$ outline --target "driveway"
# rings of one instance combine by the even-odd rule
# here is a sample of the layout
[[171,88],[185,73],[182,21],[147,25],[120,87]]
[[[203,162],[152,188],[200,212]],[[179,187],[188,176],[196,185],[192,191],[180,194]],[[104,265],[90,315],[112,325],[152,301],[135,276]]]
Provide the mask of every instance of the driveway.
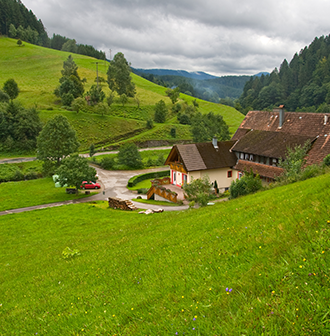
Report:
[[[99,179],[98,181],[101,182],[102,188],[101,192],[97,195],[92,196],[87,200],[106,200],[110,197],[115,197],[120,198],[124,200],[131,200],[137,197],[137,194],[127,189],[127,183],[130,178],[134,176],[146,173],[152,172],[163,171],[169,168],[165,167],[161,167],[149,169],[136,170],[132,171],[110,171],[99,168],[94,166],[97,172]],[[136,207],[146,209],[159,209],[160,206],[148,204],[142,204],[138,202],[133,202]],[[166,211],[174,211],[183,210],[188,208],[188,206],[177,206],[169,206],[161,207]],[[146,196],[144,195],[141,197],[146,198]]]
[[[130,178],[136,175],[151,172],[163,171],[169,168],[165,167],[161,167],[149,169],[122,171],[111,171],[102,169],[98,167],[94,166],[97,171],[100,183],[102,187],[100,192],[96,195],[82,199],[65,201],[61,202],[40,205],[23,208],[8,210],[0,212],[0,216],[8,214],[17,213],[39,209],[64,205],[95,201],[100,200],[107,201],[108,197],[116,197],[125,200],[131,200],[138,195],[127,189],[127,183]],[[156,210],[160,208],[158,205],[144,204],[132,201],[137,208],[144,209],[149,209]],[[166,211],[176,211],[188,209],[188,206],[177,206],[168,206],[160,207]]]

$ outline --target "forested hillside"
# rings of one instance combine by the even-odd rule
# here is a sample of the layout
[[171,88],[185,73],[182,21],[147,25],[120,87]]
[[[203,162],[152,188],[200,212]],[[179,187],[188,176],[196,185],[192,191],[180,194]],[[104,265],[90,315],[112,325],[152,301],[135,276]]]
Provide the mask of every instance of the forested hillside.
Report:
[[280,104],[285,104],[287,110],[292,111],[330,112],[330,35],[317,38],[307,47],[307,46],[298,53],[295,54],[290,62],[285,59],[281,65],[279,71],[276,67],[270,75],[263,75],[260,77],[251,77],[244,87],[243,93],[240,98],[240,103],[242,106],[242,111],[246,113],[249,110],[271,109]]
[[[206,74],[199,79],[187,72],[182,71],[162,70],[153,69],[155,70],[132,69],[133,72],[146,79],[154,83],[167,87],[178,87],[181,92],[192,96],[198,98],[212,102],[225,104],[234,107],[234,100],[242,94],[245,83],[249,80],[250,76],[231,76],[213,77]],[[221,99],[225,99],[225,101],[221,101]],[[167,71],[170,74],[166,74]]]
[[59,50],[90,56],[99,59],[105,59],[105,53],[97,50],[92,46],[89,45],[77,44],[75,40],[57,34],[53,34],[52,38],[49,38],[42,21],[37,19],[37,18],[31,10],[28,10],[20,0],[0,0],[0,35],[4,35],[37,45]]

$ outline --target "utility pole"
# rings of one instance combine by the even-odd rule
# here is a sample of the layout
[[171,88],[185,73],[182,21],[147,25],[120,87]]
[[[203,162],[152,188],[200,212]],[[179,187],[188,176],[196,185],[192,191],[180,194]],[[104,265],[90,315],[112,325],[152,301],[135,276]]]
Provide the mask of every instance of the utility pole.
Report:
[[97,89],[99,86],[98,71],[98,63],[100,62],[96,62],[92,64],[96,64],[96,69],[97,83]]

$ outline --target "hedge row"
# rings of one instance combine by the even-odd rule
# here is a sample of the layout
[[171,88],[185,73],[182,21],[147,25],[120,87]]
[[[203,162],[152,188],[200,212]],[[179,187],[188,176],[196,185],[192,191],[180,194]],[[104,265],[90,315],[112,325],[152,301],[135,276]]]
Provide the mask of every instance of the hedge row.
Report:
[[155,178],[158,178],[168,176],[170,175],[170,171],[169,170],[165,170],[167,171],[154,172],[138,175],[131,178],[128,182],[127,187],[133,187],[138,183],[144,180]]
[[28,169],[26,173],[24,174],[20,168],[14,165],[6,164],[1,164],[0,167],[0,183],[4,182],[15,181],[27,180],[36,179],[42,177],[41,173],[32,169]]

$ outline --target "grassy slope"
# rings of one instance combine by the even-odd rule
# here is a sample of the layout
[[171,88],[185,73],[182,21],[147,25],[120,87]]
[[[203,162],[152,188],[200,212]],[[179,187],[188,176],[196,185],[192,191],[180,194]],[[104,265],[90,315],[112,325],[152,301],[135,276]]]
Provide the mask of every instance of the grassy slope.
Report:
[[[78,132],[85,124],[80,122],[80,117],[61,109],[56,103],[56,98],[53,94],[54,89],[58,86],[63,63],[70,53],[45,48],[25,43],[23,47],[18,47],[15,39],[0,38],[0,88],[8,78],[14,78],[18,84],[21,92],[17,100],[27,107],[35,106],[43,111],[40,115],[44,122],[58,113],[65,114]],[[110,143],[113,142],[113,138],[117,138],[118,133],[109,138],[109,132],[112,136],[112,129],[124,135],[128,132],[145,126],[145,121],[154,115],[154,105],[162,98],[170,108],[171,103],[169,98],[165,96],[165,88],[154,84],[132,73],[133,80],[136,85],[137,95],[140,102],[140,110],[137,110],[135,99],[130,99],[127,105],[123,107],[117,103],[113,104],[110,112],[111,116],[99,116],[92,114],[83,117],[92,125],[87,135],[80,133],[79,137],[84,147],[88,147],[91,142],[101,142],[106,140]],[[177,140],[185,140],[191,138],[186,126],[178,125],[175,118],[168,121],[166,125],[158,124],[152,132],[144,132],[136,141],[169,139],[169,131],[174,125],[177,129]],[[237,129],[244,116],[231,107],[198,100],[201,112],[209,112],[220,113],[229,126],[232,133]],[[96,76],[95,59],[74,53],[73,58],[77,65],[80,78],[87,78],[86,92],[94,82]],[[99,66],[99,76],[106,78],[106,64],[101,62]],[[191,102],[194,98],[181,93],[181,100]],[[111,124],[111,133],[109,127],[101,127],[102,120],[107,124]],[[105,85],[104,92],[109,95],[109,90]],[[125,117],[125,128],[122,119],[116,117]],[[93,140],[93,132],[98,133]],[[52,111],[46,110],[53,107]]]
[[[103,208],[96,204],[82,204],[0,217],[0,292],[4,294],[1,298],[0,315],[1,320],[0,335],[30,334],[75,335],[177,335],[325,335],[330,333],[329,304],[330,294],[329,287],[330,246],[329,237],[330,201],[329,197],[330,175],[324,176],[216,205],[209,208],[172,213],[168,212],[147,216]],[[62,251],[67,247],[80,250],[81,255],[69,260],[62,259]]]

